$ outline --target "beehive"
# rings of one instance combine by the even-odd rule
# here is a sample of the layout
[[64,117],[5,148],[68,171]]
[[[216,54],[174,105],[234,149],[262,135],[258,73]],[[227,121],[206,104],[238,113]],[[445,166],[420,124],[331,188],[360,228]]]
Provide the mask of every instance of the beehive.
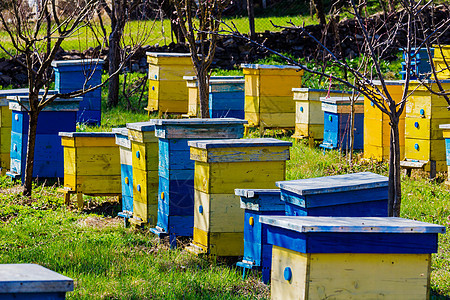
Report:
[[133,213],[133,178],[132,157],[131,142],[128,138],[128,132],[127,128],[113,128],[112,131],[115,135],[115,139],[116,143],[119,147],[120,163],[121,175],[122,197],[122,210],[118,214],[118,216],[124,218],[125,224],[127,224],[128,219],[132,217]]
[[322,104],[320,100],[321,97],[335,97],[348,98],[351,93],[342,91],[321,89],[299,88],[293,88],[292,91],[295,104],[295,132],[292,138],[298,139],[307,138],[311,138],[315,140],[322,140],[324,131],[324,114],[322,110]]
[[[445,124],[450,123],[450,113],[447,109],[448,105],[444,97],[430,93],[428,89],[416,81],[412,81],[409,86],[408,93],[414,91],[406,104],[405,129],[405,156],[407,161],[402,163],[403,166],[409,162],[417,162],[417,164],[423,164],[425,170],[430,172],[430,166],[435,163],[435,170],[439,172],[446,171],[445,141],[439,128],[439,124]],[[435,82],[429,81],[425,83],[434,91],[438,92],[439,90]],[[450,90],[450,80],[441,81],[442,87],[446,90]]]
[[[5,172],[10,169],[10,154],[12,122],[12,112],[9,108],[9,102],[7,99],[8,96],[27,96],[29,92],[29,88],[24,88],[21,89],[0,90],[0,168]],[[55,92],[50,90],[47,94],[52,94]],[[40,94],[44,94],[43,90]]]
[[182,78],[186,81],[186,85],[188,90],[188,110],[187,114],[184,114],[183,117],[201,117],[200,104],[199,97],[198,84],[197,77],[195,76],[185,76]]
[[[430,77],[431,67],[427,48],[420,48],[415,55],[417,48],[411,48],[411,55],[410,80],[425,79]],[[402,76],[402,80],[406,80],[407,66],[406,61],[401,62],[402,70],[400,73]],[[434,54],[434,49],[430,47],[430,51],[432,58]],[[403,52],[403,60],[406,60],[406,52]],[[399,50],[404,50],[403,48]]]
[[[329,98],[321,97],[322,105],[322,109],[324,113],[324,134],[323,143],[319,146],[325,149],[349,149],[351,120],[350,116],[351,110],[350,100],[335,97]],[[356,99],[354,107],[354,139],[353,150],[363,150],[364,126],[363,121],[364,117],[363,98],[361,97]]]
[[433,61],[436,71],[438,79],[443,80],[450,79],[450,70],[448,66],[449,66],[450,62],[450,45],[436,45],[435,48],[434,53],[434,57]]
[[386,299],[427,299],[429,295],[431,264],[431,253],[437,252],[438,234],[446,232],[444,226],[397,218],[387,218],[317,217],[269,216],[262,216],[260,220],[266,226],[268,242],[273,245],[273,252],[271,284],[271,298],[287,300],[292,299],[323,299],[332,297],[334,299]]
[[245,119],[249,122],[248,126],[253,127],[259,127],[261,132],[266,128],[295,128],[295,105],[292,99],[292,88],[301,87],[303,71],[299,67],[291,66],[265,65],[253,64],[243,64],[242,66],[245,78]]
[[292,143],[271,138],[265,139],[246,139],[190,141],[191,153],[191,159],[195,160],[195,176],[194,180],[195,198],[193,243],[190,251],[197,253],[204,253],[214,259],[219,256],[242,256],[244,245],[244,211],[240,208],[239,199],[234,192],[234,188],[258,188],[275,187],[275,181],[285,179],[286,162],[289,158],[289,148]]
[[244,111],[245,98],[244,87],[244,79],[240,76],[225,76],[221,77],[215,77],[210,80],[209,93],[209,110],[211,118],[223,118],[228,117],[233,118],[244,119],[245,116]]
[[[375,159],[380,161],[389,159],[390,151],[390,120],[389,116],[381,111],[371,100],[364,96],[364,158],[368,158]],[[389,94],[396,103],[400,103],[402,99],[403,89],[403,81],[385,81]],[[404,109],[401,115],[400,114],[398,127],[399,133],[400,157],[402,159],[404,158],[405,148],[405,117],[406,113]],[[374,85],[381,91],[382,91],[381,81],[373,81]]]
[[443,136],[445,140],[446,157],[446,161],[448,170],[448,178],[446,182],[445,182],[448,186],[450,183],[450,124],[442,124],[438,126],[443,132]]
[[74,285],[72,279],[62,275],[36,264],[0,264],[0,298],[3,299],[32,300],[40,300],[44,299],[61,300],[65,299],[66,292],[73,291]]
[[79,208],[83,208],[83,195],[104,196],[108,195],[121,197],[122,192],[121,183],[121,174],[120,155],[119,148],[115,141],[115,134],[111,132],[60,132],[61,139],[61,143],[64,147],[64,189],[60,190],[65,194],[65,203],[69,204],[70,198],[70,194],[77,194],[77,203]]
[[[101,84],[101,80],[102,68],[104,61],[100,59],[86,59],[84,60],[71,60],[53,61],[52,64],[55,74],[55,89],[60,93],[68,93],[79,90],[90,88]],[[94,90],[83,95],[77,114],[77,122],[91,124],[100,125],[101,121],[101,87]]]
[[150,112],[159,111],[159,114],[168,113],[179,113],[184,114],[188,112],[188,90],[183,76],[193,76],[195,73],[190,54],[188,53],[157,53],[147,52],[147,61],[149,64],[149,84],[148,107],[145,109]]
[[240,197],[240,206],[244,211],[244,249],[243,260],[236,264],[244,269],[243,277],[245,277],[245,269],[262,269],[262,279],[265,283],[269,283],[270,277],[272,246],[267,243],[267,238],[262,229],[262,224],[259,220],[259,217],[265,215],[285,215],[285,203],[281,200],[280,189],[235,189],[235,194]]
[[159,139],[159,178],[158,201],[158,217],[157,226],[151,229],[151,231],[161,237],[168,235],[172,246],[176,246],[176,236],[192,236],[193,232],[194,218],[194,161],[190,160],[188,141],[203,139],[224,139],[241,138],[243,135],[243,126],[247,121],[230,118],[212,119],[167,119],[155,120],[156,135]]
[[130,123],[127,124],[129,139],[131,142],[132,153],[133,185],[133,218],[129,221],[138,225],[147,224],[152,227],[156,225],[158,210],[158,166],[159,160],[158,143],[158,139],[155,135],[155,130],[154,119],[148,122]]
[[[66,100],[60,99],[56,99],[42,110],[39,115],[36,133],[33,174],[33,178],[50,179],[62,178],[64,174],[63,148],[61,144],[61,140],[57,133],[60,131],[75,131],[76,127],[76,115],[81,98],[75,98]],[[16,178],[21,178],[24,183],[26,162],[28,138],[29,117],[27,112],[18,102],[20,100],[25,107],[29,107],[28,96],[16,96],[14,97],[8,97],[9,103],[9,107],[12,112],[11,142],[10,157],[10,170],[6,175]]]

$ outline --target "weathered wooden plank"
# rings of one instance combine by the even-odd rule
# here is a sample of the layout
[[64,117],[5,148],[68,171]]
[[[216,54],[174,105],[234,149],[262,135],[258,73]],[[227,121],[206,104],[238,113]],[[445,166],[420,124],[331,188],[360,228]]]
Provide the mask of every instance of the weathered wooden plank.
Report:
[[173,139],[200,139],[204,138],[208,139],[213,137],[218,139],[223,138],[239,138],[243,136],[243,124],[248,123],[244,120],[229,118],[201,119],[194,118],[190,119],[177,119],[157,120],[156,129],[156,136],[160,138]]
[[405,140],[405,156],[407,159],[424,160],[428,161],[429,160],[442,161],[446,161],[445,146],[445,142],[443,139],[433,140],[418,139],[406,137]]
[[154,171],[158,170],[159,158],[158,154],[159,150],[158,143],[154,142],[142,143],[132,141],[132,164],[135,169],[150,171]]
[[434,119],[418,118],[408,117],[405,121],[405,134],[408,138],[427,139],[441,139],[443,138],[441,129],[439,129],[439,125],[448,123],[450,120],[450,118],[441,119],[433,118]]
[[[103,194],[121,194],[121,179],[120,175],[106,175],[102,176],[98,175],[70,175],[68,174],[64,176],[64,185],[68,187],[72,188],[72,190],[81,192],[84,194]],[[75,186],[71,185],[75,182]]]

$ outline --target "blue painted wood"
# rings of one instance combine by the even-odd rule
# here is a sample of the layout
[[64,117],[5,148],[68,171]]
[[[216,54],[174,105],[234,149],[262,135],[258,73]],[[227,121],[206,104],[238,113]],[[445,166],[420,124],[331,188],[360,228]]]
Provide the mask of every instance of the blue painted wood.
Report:
[[[348,147],[350,136],[350,114],[339,114],[331,112],[324,111],[324,138],[321,147],[327,149],[335,149],[337,148],[348,149]],[[361,113],[355,113],[354,134],[354,143],[353,150],[362,150],[364,143],[363,136],[364,138],[364,124],[363,120],[365,115]]]
[[[132,166],[130,165],[121,164],[121,170],[122,190],[122,196],[128,196],[132,198],[133,196],[133,177]],[[128,184],[125,183],[125,178],[128,178]],[[131,210],[128,211],[132,211],[132,208]]]
[[[209,97],[209,109],[211,118],[223,118],[227,117],[234,118],[243,119],[245,115],[244,111],[245,99],[245,94],[243,89],[240,91],[233,91],[233,87],[230,87],[231,91],[229,92],[224,91],[218,92],[210,92]],[[241,85],[244,85],[244,82],[242,81]]]
[[[431,72],[431,65],[430,65],[428,53],[426,48],[422,48],[415,54],[417,48],[412,48],[411,51],[413,54],[411,58],[410,79],[412,80],[429,78],[431,74],[426,74]],[[405,80],[407,71],[406,61],[401,62],[402,67],[402,71],[399,72],[402,76],[402,80]],[[402,55],[403,59],[406,60],[407,53],[403,52]],[[434,57],[434,48],[430,48],[431,55]],[[399,49],[402,51],[404,49]]]
[[260,211],[266,211],[270,212],[277,211],[284,211],[284,203],[281,199],[281,191],[278,189],[235,189],[235,194],[240,197],[240,207],[247,210]]
[[187,139],[176,139],[174,140],[160,139],[159,144],[159,158],[160,156],[159,164],[159,169],[174,170],[194,170],[195,162],[192,160],[190,160],[190,154]]
[[64,292],[55,292],[53,293],[16,293],[4,294],[0,294],[0,298],[3,300],[61,300],[66,299],[65,295],[67,294]]
[[[158,209],[161,207],[165,214],[177,216],[192,215],[193,217],[194,209],[194,179],[188,180],[183,179],[177,180],[169,180],[160,176],[159,183]],[[164,199],[162,199],[161,193],[164,192]]]
[[448,166],[450,166],[450,139],[445,139],[446,151],[446,161]]

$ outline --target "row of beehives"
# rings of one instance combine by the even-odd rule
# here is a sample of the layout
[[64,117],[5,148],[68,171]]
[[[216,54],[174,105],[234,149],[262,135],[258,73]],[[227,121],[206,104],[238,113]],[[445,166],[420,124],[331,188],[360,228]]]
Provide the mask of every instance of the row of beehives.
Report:
[[[219,255],[244,257],[238,267],[262,270],[263,280],[272,284],[272,299],[311,299],[331,294],[341,298],[350,297],[366,299],[382,294],[387,298],[424,299],[428,295],[431,253],[437,252],[437,234],[445,231],[446,227],[397,218],[388,218],[388,178],[370,172],[290,181],[285,181],[286,164],[291,143],[270,138],[242,139],[245,121],[234,119],[214,119],[154,120],[150,122],[127,124],[127,129],[115,129],[115,136],[110,133],[61,133],[65,156],[65,186],[77,194],[122,194],[122,209],[121,216],[136,224],[150,226],[152,232],[161,237],[167,236],[174,247],[177,237],[192,237],[192,243],[185,249],[195,254],[204,254],[215,260]],[[119,188],[121,180],[122,191],[113,189]]]

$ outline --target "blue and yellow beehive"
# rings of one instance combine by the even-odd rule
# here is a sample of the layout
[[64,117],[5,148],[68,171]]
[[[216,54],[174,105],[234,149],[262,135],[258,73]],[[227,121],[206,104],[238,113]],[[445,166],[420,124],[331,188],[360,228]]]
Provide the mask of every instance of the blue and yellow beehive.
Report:
[[127,128],[113,128],[112,131],[115,135],[115,139],[116,143],[119,147],[120,162],[121,174],[122,198],[122,210],[118,214],[118,216],[124,218],[125,224],[127,224],[127,220],[132,217],[133,213],[133,178],[132,157],[131,142],[128,138],[128,132]]
[[245,82],[243,76],[225,76],[219,77],[212,77],[210,81],[209,92],[209,106],[210,118],[223,118],[228,117],[233,118],[244,119],[245,116],[244,111],[245,100],[244,85]]
[[267,238],[262,229],[262,224],[259,220],[259,217],[265,215],[285,215],[285,205],[281,198],[280,189],[235,189],[235,194],[240,197],[240,206],[244,211],[244,249],[243,260],[236,265],[244,268],[243,278],[245,275],[245,269],[262,269],[262,280],[266,283],[270,281],[271,260],[272,246],[267,243]]
[[[390,151],[390,119],[388,115],[384,113],[370,100],[366,97],[364,97],[364,158],[376,159],[380,161],[389,159]],[[401,103],[403,92],[403,81],[385,81],[386,86],[392,99],[397,103]],[[399,122],[398,126],[399,132],[400,158],[403,159],[405,154],[405,117],[406,113],[404,109],[402,113],[399,117]],[[373,81],[373,83],[381,92],[382,90],[381,81]]]
[[169,236],[171,244],[176,245],[176,236],[192,236],[193,232],[194,218],[194,161],[190,160],[190,150],[188,145],[188,141],[203,139],[223,139],[242,138],[244,129],[243,126],[247,121],[232,118],[208,119],[164,119],[156,120],[156,135],[159,139],[159,173],[158,206],[158,219],[156,228],[150,230],[159,236]]
[[120,198],[122,193],[121,182],[121,174],[120,155],[119,148],[115,141],[115,134],[111,132],[59,132],[61,138],[60,142],[64,148],[64,188],[59,191],[64,193],[65,203],[70,204],[70,194],[76,194],[78,208],[83,208],[83,195],[102,196],[117,196]]
[[[351,110],[350,100],[339,97],[330,97],[332,98],[321,97],[322,105],[322,109],[324,113],[324,134],[323,143],[319,146],[325,149],[349,149],[351,120],[350,116]],[[364,126],[363,122],[364,116],[363,98],[360,97],[356,99],[354,107],[354,139],[353,150],[362,150],[364,143]]]
[[129,140],[131,141],[132,155],[133,191],[133,217],[129,222],[139,225],[147,224],[152,227],[156,225],[158,210],[158,166],[159,160],[158,143],[158,139],[155,135],[155,124],[153,120],[147,122],[129,123],[127,125]]
[[[81,98],[67,99],[56,99],[42,110],[39,115],[36,133],[33,174],[33,178],[38,177],[42,179],[51,179],[62,178],[64,174],[63,148],[58,133],[60,131],[75,131],[76,127],[76,115]],[[8,97],[9,103],[9,107],[12,111],[10,162],[10,170],[6,175],[16,178],[21,178],[24,183],[27,152],[29,121],[29,117],[27,112],[24,107],[29,107],[28,96],[15,96],[13,97]],[[19,104],[21,100],[23,107]]]
[[[435,46],[434,47],[434,55],[433,62],[436,70],[437,76],[439,80],[446,80],[450,79],[450,71],[449,67],[450,61],[450,45],[437,45]],[[435,77],[430,77],[433,78]]]
[[445,233],[445,227],[438,225],[399,218],[339,217],[304,217],[282,216],[262,216],[260,219],[267,231],[267,240],[273,247],[271,282],[271,299],[323,299],[332,297],[334,299],[380,299],[427,299],[429,295],[431,264],[431,253],[437,253],[438,233]]
[[291,137],[297,139],[310,138],[316,140],[322,140],[324,131],[324,114],[322,110],[322,104],[320,100],[321,97],[342,97],[343,99],[348,98],[351,93],[342,91],[333,90],[302,88],[293,88],[292,91],[295,104],[295,133]]
[[295,105],[292,99],[292,88],[301,87],[303,71],[300,67],[292,66],[270,65],[248,64],[244,64],[240,66],[243,70],[245,78],[245,119],[249,122],[248,126],[253,127],[259,127],[261,132],[266,128],[295,128]]
[[[79,90],[87,89],[101,84],[101,80],[102,68],[104,61],[100,59],[84,59],[82,60],[73,60],[53,61],[52,64],[55,74],[55,90],[61,93],[68,93]],[[83,95],[77,114],[77,122],[91,124],[100,125],[101,121],[101,87],[94,90]]]
[[72,279],[62,275],[36,264],[2,264],[0,267],[0,298],[5,300],[9,299],[24,300],[40,300],[44,299],[53,300],[64,300],[67,292],[73,291],[74,285]]
[[261,139],[206,140],[188,142],[191,147],[191,159],[195,161],[195,176],[194,183],[195,193],[194,226],[193,244],[190,249],[193,253],[206,254],[214,259],[219,256],[242,256],[244,248],[244,212],[240,207],[239,200],[234,191],[235,187],[244,188],[258,188],[275,187],[275,181],[285,179],[286,162],[289,158],[289,148],[292,143],[271,138]]
[[[406,104],[405,129],[405,153],[406,161],[400,163],[405,166],[411,163],[422,165],[426,171],[430,171],[430,167],[435,164],[435,170],[441,172],[447,170],[446,163],[445,142],[438,125],[450,123],[450,113],[447,109],[448,105],[444,97],[430,93],[427,87],[416,81],[411,81],[409,85],[408,93],[412,93]],[[424,83],[435,92],[439,91],[436,83],[432,81],[428,81]],[[450,90],[450,80],[442,80],[441,83],[444,90]]]
[[160,115],[166,113],[179,113],[184,114],[188,112],[188,90],[183,76],[193,76],[195,73],[190,54],[188,53],[157,53],[147,52],[147,61],[149,64],[149,84],[148,107],[145,109],[149,112],[158,111]]

